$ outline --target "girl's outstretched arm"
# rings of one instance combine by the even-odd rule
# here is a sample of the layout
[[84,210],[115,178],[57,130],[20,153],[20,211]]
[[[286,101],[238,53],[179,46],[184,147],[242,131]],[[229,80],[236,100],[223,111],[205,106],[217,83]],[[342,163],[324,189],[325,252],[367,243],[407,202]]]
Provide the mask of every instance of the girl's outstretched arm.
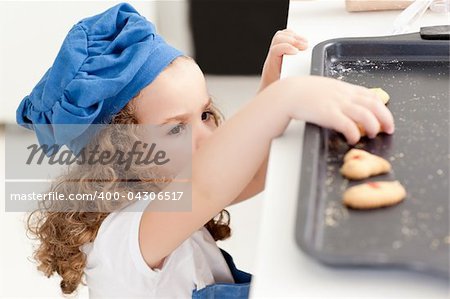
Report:
[[[373,137],[382,130],[390,134],[394,131],[393,117],[389,111],[376,97],[375,93],[365,88],[327,78],[309,76],[283,79],[272,84],[259,93],[253,100],[215,131],[213,135],[205,141],[193,156],[192,167],[192,212],[167,212],[147,211],[143,213],[140,226],[139,237],[142,254],[149,266],[154,267],[161,265],[163,260],[167,256],[186,239],[232,202],[250,182],[265,158],[272,139],[282,134],[291,119],[298,119],[336,130],[344,134],[350,144],[355,144],[360,138],[357,122],[363,126],[369,137]],[[180,191],[180,184],[170,184],[166,191]],[[180,173],[180,177],[187,177]]]
[[[264,63],[259,90],[258,92],[260,92],[268,86],[280,79],[281,69],[284,55],[295,55],[301,51],[307,50],[308,44],[307,40],[288,28],[283,30],[277,31],[272,39],[267,56]],[[265,158],[251,181],[231,204],[239,203],[261,192],[264,188],[268,162],[269,150],[268,150]]]

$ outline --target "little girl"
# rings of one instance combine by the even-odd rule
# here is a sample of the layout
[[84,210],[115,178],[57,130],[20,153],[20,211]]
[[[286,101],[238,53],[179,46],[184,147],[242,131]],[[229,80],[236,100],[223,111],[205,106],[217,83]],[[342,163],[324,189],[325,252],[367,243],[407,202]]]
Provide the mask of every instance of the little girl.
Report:
[[[87,128],[96,124],[170,125],[167,135],[177,141],[190,128],[192,136],[192,171],[190,184],[168,183],[161,188],[141,178],[146,177],[134,170],[119,173],[134,180],[133,190],[185,191],[192,195],[190,211],[168,211],[151,209],[147,201],[140,201],[108,212],[40,209],[30,216],[29,229],[41,241],[35,255],[39,269],[49,276],[56,272],[62,277],[61,288],[64,294],[72,294],[85,279],[92,298],[226,298],[247,298],[251,275],[236,269],[230,255],[216,246],[215,241],[230,237],[228,213],[223,208],[255,195],[264,188],[267,158],[271,140],[282,134],[291,119],[302,120],[341,132],[352,145],[360,139],[358,125],[362,126],[370,138],[382,131],[391,135],[394,131],[393,116],[371,90],[332,79],[312,76],[296,77],[279,80],[282,58],[286,54],[292,55],[307,47],[305,40],[288,29],[275,33],[264,65],[259,93],[237,113],[224,123],[210,100],[202,72],[196,63],[166,43],[154,30],[154,26],[127,4],[120,4],[101,14],[82,20],[70,30],[54,63],[31,93],[22,102],[17,111],[17,123],[35,130],[41,144],[66,146],[76,154],[83,148],[91,149],[93,144],[81,130],[62,129],[57,124],[80,124]],[[52,189],[65,194],[104,191],[129,191],[130,185],[119,183],[117,165],[78,165],[59,179]],[[132,135],[119,130],[113,134],[107,129],[99,138],[100,150],[114,150],[132,141]],[[136,209],[136,205],[142,205],[140,212],[128,212]],[[178,177],[184,177],[187,172],[180,170]],[[45,132],[39,125],[53,128]]]

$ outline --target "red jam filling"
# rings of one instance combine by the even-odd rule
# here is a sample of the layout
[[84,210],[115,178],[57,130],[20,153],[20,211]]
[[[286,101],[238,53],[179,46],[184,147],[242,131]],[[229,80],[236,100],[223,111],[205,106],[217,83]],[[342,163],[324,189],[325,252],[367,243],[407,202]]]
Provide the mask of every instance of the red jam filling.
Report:
[[373,188],[380,188],[380,184],[375,182],[369,182],[366,184]]

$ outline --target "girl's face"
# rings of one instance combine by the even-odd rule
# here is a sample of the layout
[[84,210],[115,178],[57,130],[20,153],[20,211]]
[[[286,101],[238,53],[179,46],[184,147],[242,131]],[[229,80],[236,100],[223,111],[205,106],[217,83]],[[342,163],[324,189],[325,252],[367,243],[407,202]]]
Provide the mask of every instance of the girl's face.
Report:
[[[183,150],[181,148],[189,144],[189,155],[192,155],[201,145],[204,140],[210,136],[216,127],[213,115],[211,112],[211,100],[207,90],[204,75],[198,66],[194,61],[184,57],[179,57],[150,84],[142,90],[139,95],[135,100],[136,116],[139,124],[146,125],[151,125],[156,128],[162,125],[158,140],[154,143],[172,144],[172,147],[178,147],[178,151],[181,151],[187,154],[187,149]],[[192,136],[188,142],[185,138]]]

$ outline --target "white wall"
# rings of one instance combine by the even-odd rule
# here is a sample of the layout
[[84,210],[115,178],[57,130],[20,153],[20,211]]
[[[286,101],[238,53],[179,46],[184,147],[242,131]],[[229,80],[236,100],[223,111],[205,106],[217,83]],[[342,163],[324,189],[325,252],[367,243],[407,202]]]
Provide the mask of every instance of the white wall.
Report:
[[165,1],[156,1],[156,8],[158,23],[158,31],[166,40],[169,43],[189,56],[193,56],[193,44],[189,21],[189,0],[167,0]]
[[[15,122],[15,111],[19,103],[32,89],[52,63],[67,33],[73,25],[83,18],[97,14],[120,2],[116,1],[53,1],[47,2],[35,1],[31,2],[13,1],[0,1],[0,108],[0,122]],[[143,15],[157,25],[156,1],[128,1]]]

